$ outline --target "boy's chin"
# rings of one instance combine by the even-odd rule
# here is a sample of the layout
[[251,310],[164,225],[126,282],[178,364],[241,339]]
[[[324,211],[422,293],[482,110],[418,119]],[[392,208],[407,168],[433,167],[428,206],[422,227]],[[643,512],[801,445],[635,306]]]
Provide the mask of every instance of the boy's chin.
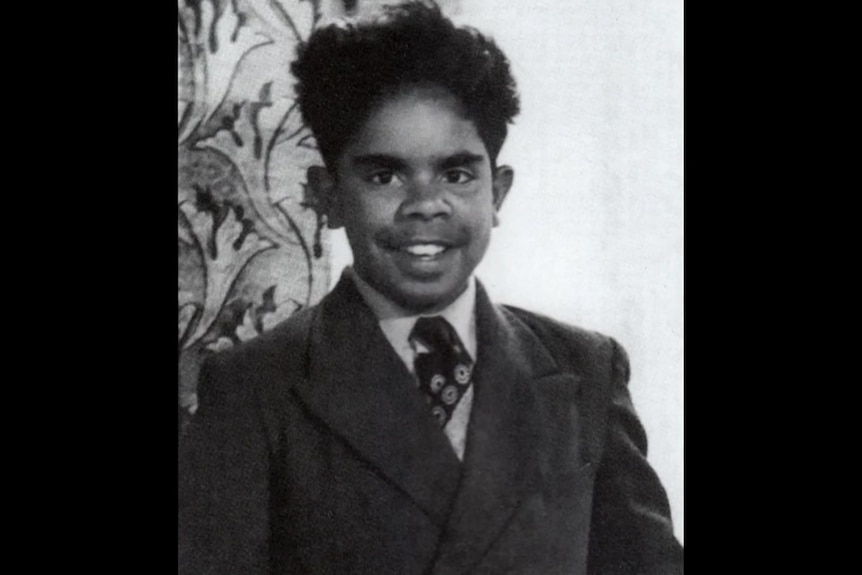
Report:
[[451,286],[402,286],[396,290],[392,290],[386,295],[395,303],[407,311],[417,314],[427,314],[441,311],[455,300],[465,289],[467,285],[466,280],[463,285]]

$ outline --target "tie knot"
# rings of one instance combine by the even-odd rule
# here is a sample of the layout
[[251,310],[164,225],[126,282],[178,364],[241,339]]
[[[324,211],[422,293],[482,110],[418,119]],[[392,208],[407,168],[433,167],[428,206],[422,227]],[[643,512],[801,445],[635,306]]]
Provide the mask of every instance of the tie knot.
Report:
[[420,317],[415,324],[410,336],[413,339],[418,341],[432,351],[440,352],[451,349],[457,353],[461,353],[464,351],[459,338],[454,329],[448,321],[441,316],[435,316],[431,317]]

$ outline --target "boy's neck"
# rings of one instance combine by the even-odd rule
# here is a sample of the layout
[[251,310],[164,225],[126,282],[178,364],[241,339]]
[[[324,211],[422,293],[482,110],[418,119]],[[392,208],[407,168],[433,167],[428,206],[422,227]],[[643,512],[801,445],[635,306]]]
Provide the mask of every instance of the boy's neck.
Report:
[[472,274],[468,279],[464,289],[450,303],[430,311],[423,311],[419,312],[405,308],[396,303],[372,286],[358,274],[352,266],[348,266],[344,272],[354,283],[365,301],[379,320],[384,320],[408,317],[416,317],[424,315],[439,315],[462,300],[475,301],[475,278]]

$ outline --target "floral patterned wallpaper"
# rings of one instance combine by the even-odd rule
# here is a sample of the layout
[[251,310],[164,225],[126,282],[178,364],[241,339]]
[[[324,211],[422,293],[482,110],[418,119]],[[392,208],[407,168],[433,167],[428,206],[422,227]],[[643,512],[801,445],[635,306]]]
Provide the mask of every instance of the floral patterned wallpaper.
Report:
[[326,241],[316,210],[305,194],[305,168],[319,161],[313,138],[302,122],[294,99],[289,64],[293,60],[297,43],[305,39],[321,18],[321,0],[178,0],[178,392],[181,420],[196,409],[195,389],[199,366],[206,355],[249,339],[300,309],[317,301],[327,291],[329,270],[324,248]]

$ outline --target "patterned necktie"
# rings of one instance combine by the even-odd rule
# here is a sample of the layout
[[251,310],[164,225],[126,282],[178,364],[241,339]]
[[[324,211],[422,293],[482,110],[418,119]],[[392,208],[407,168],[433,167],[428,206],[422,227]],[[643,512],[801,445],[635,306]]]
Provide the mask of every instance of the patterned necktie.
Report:
[[431,408],[431,412],[442,428],[449,421],[459,401],[471,384],[472,361],[454,329],[445,319],[439,316],[423,317],[418,319],[410,335],[411,340],[417,341],[429,350],[427,353],[418,353],[415,359],[414,367],[423,396]]

